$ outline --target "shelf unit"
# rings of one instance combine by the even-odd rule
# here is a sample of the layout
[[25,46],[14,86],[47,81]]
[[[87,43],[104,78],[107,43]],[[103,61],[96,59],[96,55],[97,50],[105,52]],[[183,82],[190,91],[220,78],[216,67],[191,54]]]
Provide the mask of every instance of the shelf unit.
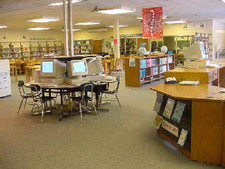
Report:
[[75,41],[74,42],[74,53],[77,54],[89,54],[93,53],[93,40],[77,40]]
[[0,58],[15,59],[22,58],[20,59],[27,58],[42,57],[48,54],[61,55],[63,54],[63,45],[61,41],[24,41],[22,42],[0,42]]
[[143,58],[131,58],[131,59],[135,59],[135,65],[130,67],[130,58],[124,58],[125,60],[125,80],[126,86],[133,87],[141,87],[142,84],[148,84],[154,81],[156,81],[164,78],[164,72],[171,70],[175,68],[175,57],[174,55],[170,55],[164,54],[166,55],[151,55],[147,57]]

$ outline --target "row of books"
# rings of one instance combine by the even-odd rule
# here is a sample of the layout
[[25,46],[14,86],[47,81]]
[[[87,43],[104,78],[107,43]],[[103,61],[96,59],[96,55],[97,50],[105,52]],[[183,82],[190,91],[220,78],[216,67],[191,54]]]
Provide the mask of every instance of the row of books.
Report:
[[179,128],[178,128],[169,122],[165,120],[162,116],[158,115],[157,115],[153,124],[153,126],[157,129],[159,129],[161,127],[168,131],[169,132],[177,137],[178,137],[178,139],[177,144],[183,147],[185,144],[189,131],[183,128],[182,127],[181,131],[179,135]]
[[158,65],[159,63],[158,64],[158,59],[154,58],[150,58],[148,59],[141,59],[140,62],[140,66],[141,68],[145,68]]
[[167,64],[168,58],[166,57],[162,58],[159,59],[159,64]]
[[168,56],[168,63],[173,63],[174,61],[173,60],[173,56]]
[[161,66],[160,69],[160,73],[163,73],[167,71],[167,66],[165,65],[163,66]]

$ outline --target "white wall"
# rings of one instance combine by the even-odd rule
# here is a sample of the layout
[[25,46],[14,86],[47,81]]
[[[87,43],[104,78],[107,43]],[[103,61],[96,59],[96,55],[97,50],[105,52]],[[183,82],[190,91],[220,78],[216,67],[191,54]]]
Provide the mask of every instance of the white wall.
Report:
[[213,51],[215,58],[217,55],[219,50],[225,47],[225,25],[224,21],[220,20],[214,20],[213,23]]

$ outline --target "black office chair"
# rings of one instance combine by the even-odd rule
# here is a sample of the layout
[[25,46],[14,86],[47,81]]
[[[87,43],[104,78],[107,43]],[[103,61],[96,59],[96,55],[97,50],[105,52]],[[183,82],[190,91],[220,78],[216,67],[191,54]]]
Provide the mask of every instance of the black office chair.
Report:
[[[42,114],[41,118],[41,122],[43,122],[43,118],[45,111],[45,109],[47,105],[47,103],[51,103],[51,101],[55,99],[57,97],[47,96],[42,96],[41,89],[42,88],[38,85],[31,85],[30,89],[31,88],[32,95],[36,97],[33,97],[33,101],[31,113],[33,113],[34,110],[37,109],[41,108],[42,113],[40,114]],[[53,104],[49,104],[51,105]]]
[[109,98],[108,100],[107,95],[114,95],[121,109],[122,107],[117,94],[118,94],[120,83],[120,76],[117,76],[116,78],[117,84],[115,89],[113,90],[107,90],[102,92],[100,98],[100,104],[102,102],[102,98],[104,94],[106,99],[108,102],[109,100]]
[[[87,111],[87,105],[89,100],[91,104],[91,105],[94,110],[96,114],[97,117],[98,113],[94,104],[93,103],[93,92],[94,84],[92,83],[85,83],[80,86],[81,94],[80,96],[71,97],[71,98],[73,102],[77,102],[79,105],[79,109],[81,120],[82,122],[83,118],[82,111],[82,106],[86,106],[85,107]],[[90,96],[88,96],[88,92],[90,92]],[[74,106],[71,106],[71,110],[72,112],[72,107]]]
[[25,99],[24,109],[24,111],[27,103],[28,98],[29,99],[31,99],[35,97],[32,93],[29,93],[25,92],[24,85],[24,81],[20,80],[19,82],[18,80],[18,88],[20,95],[22,99],[18,110],[17,112],[17,116],[18,115],[20,111],[24,101]]

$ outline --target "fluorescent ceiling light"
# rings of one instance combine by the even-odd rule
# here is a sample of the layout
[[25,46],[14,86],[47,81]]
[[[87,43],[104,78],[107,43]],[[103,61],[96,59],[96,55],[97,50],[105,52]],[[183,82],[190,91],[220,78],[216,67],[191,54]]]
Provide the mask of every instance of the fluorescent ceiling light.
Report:
[[223,0],[221,1],[225,3],[225,0]]
[[26,21],[30,22],[40,23],[44,23],[57,21],[61,20],[58,18],[49,18],[51,17],[47,18],[48,17],[44,18],[46,17],[37,19],[29,20]]
[[101,23],[95,22],[84,22],[82,23],[77,23],[74,25],[83,25],[81,26],[86,25],[97,25]]
[[[62,6],[63,4],[63,2],[55,2],[57,3],[52,3],[47,6]],[[72,3],[75,3],[82,2],[82,0],[72,0]],[[68,1],[67,2],[68,4]]]
[[[73,29],[73,31],[79,31],[83,29],[81,29]],[[64,29],[61,31],[66,31]],[[68,31],[69,31],[69,30],[68,29]]]
[[186,21],[181,20],[179,21],[166,21],[163,23],[168,24],[179,24],[186,23]]
[[[128,25],[119,25],[120,28],[128,27]],[[111,25],[108,27],[112,28],[115,26]]]
[[131,13],[136,11],[136,9],[132,9],[124,7],[120,7],[122,8],[115,9],[111,9],[99,10],[98,13],[107,14],[118,14]]
[[41,27],[38,27],[34,28],[29,28],[26,30],[49,30],[50,28]]
[[0,25],[0,29],[3,29],[8,27],[5,25]]

